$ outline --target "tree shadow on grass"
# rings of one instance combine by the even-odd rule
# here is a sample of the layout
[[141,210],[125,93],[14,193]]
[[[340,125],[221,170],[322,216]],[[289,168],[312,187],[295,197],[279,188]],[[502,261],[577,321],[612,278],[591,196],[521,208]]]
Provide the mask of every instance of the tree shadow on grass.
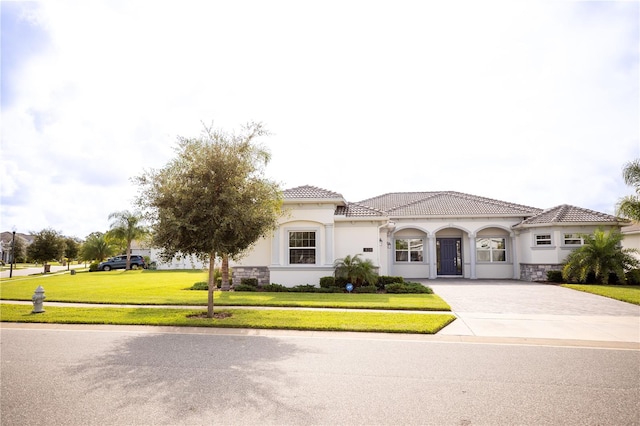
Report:
[[135,333],[122,339],[106,353],[91,358],[67,369],[70,375],[87,383],[87,397],[102,398],[106,395],[117,395],[114,399],[105,402],[113,412],[109,420],[115,423],[173,424],[200,424],[204,423],[229,424],[277,424],[290,423],[294,418],[313,423],[313,407],[295,405],[278,391],[296,385],[296,379],[288,376],[279,363],[293,357],[301,350],[307,350],[277,338],[253,336],[204,334],[139,334]]

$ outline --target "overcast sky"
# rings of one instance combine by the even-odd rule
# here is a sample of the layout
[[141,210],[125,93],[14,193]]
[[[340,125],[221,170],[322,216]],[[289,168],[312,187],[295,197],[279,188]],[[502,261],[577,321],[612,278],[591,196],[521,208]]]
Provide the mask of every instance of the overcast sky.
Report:
[[273,154],[266,174],[286,188],[308,184],[335,191],[354,202],[389,192],[452,190],[546,209],[564,203],[613,214],[617,200],[633,191],[622,182],[621,170],[625,163],[640,156],[639,122],[639,2],[601,1],[273,1],[49,1],[41,3],[1,1],[1,230],[27,232],[50,228],[81,239],[91,232],[108,230],[110,212],[132,208],[137,189],[130,179],[146,169],[163,167],[173,156],[177,136],[199,136],[204,122],[230,131],[251,120],[263,122],[273,135],[261,140]]

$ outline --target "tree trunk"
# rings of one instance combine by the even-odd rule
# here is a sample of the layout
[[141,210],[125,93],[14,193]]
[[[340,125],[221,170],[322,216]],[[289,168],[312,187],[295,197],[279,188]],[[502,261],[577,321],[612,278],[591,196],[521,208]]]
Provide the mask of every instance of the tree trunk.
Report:
[[222,281],[221,286],[221,290],[224,291],[229,291],[230,288],[229,283],[229,259],[227,254],[223,254],[222,258],[221,273],[221,279]]
[[215,251],[210,254],[209,265],[208,290],[208,305],[207,318],[213,318],[214,310],[214,289],[216,285],[214,277],[215,255]]
[[130,270],[131,268],[131,241],[127,241],[126,256],[126,264],[125,268],[126,270]]

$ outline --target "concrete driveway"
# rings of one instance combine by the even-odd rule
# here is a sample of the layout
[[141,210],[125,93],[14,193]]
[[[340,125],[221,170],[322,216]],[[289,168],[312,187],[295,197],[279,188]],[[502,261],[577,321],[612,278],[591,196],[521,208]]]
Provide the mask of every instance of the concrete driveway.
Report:
[[458,319],[438,334],[445,335],[578,340],[640,343],[640,306],[565,288],[555,285],[506,280],[475,280],[442,279],[421,281],[430,287],[451,306]]

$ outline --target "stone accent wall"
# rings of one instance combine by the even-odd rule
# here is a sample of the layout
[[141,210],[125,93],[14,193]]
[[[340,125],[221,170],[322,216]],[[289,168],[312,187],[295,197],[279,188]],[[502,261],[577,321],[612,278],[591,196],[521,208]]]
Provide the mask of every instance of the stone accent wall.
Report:
[[241,280],[245,278],[256,278],[258,281],[258,285],[261,286],[270,284],[270,273],[269,268],[265,266],[257,267],[244,267],[234,266],[232,269],[232,282],[233,286],[241,284]]
[[520,263],[520,279],[526,281],[534,282],[535,281],[547,281],[547,272],[551,270],[561,270],[563,265],[561,264],[528,264]]

